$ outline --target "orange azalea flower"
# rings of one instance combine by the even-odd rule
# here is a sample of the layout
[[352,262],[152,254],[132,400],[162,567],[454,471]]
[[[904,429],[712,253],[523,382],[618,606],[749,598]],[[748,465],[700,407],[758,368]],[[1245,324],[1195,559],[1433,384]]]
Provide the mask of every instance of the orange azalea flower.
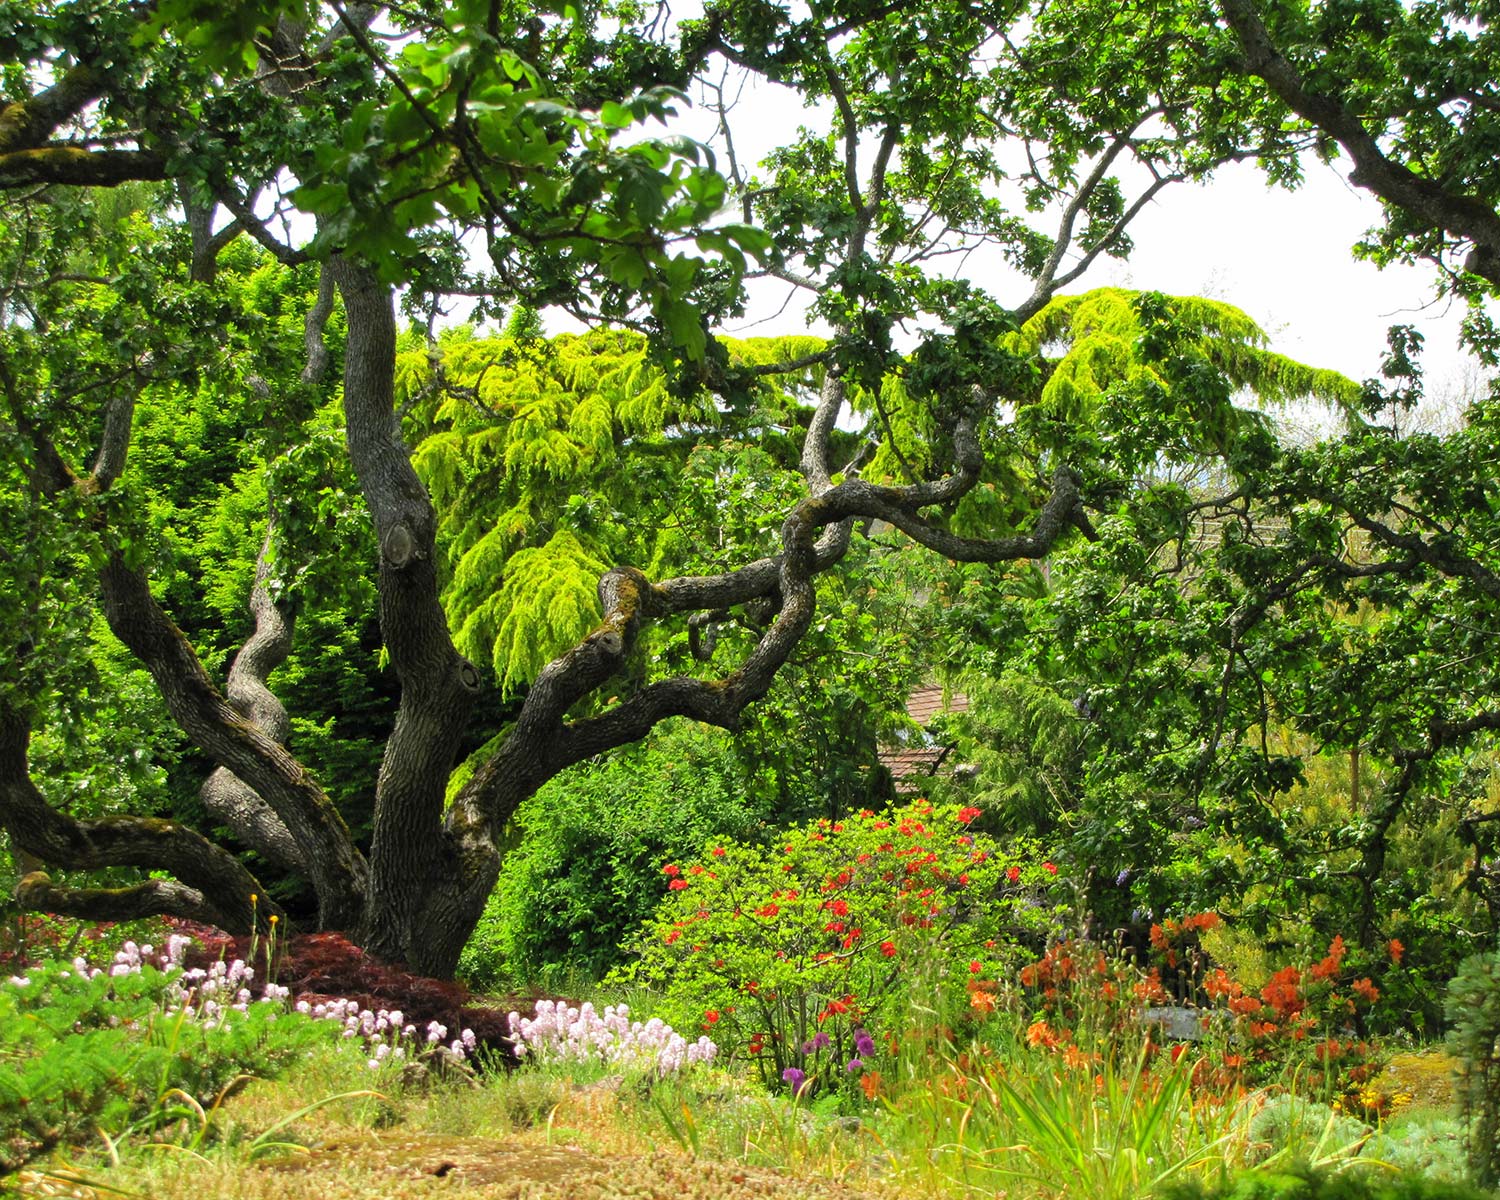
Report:
[[868,1071],[861,1076],[860,1085],[868,1100],[874,1100],[879,1091],[881,1080],[881,1075],[879,1071]]
[[1350,985],[1350,990],[1372,1005],[1379,997],[1379,990],[1369,978],[1363,978]]
[[1336,935],[1330,945],[1328,955],[1317,964],[1310,968],[1309,975],[1316,979],[1328,979],[1337,974],[1346,950],[1343,940],[1340,935]]
[[1045,1020],[1037,1020],[1028,1027],[1026,1035],[1027,1043],[1032,1046],[1040,1045],[1050,1049],[1056,1047],[1060,1041],[1059,1035],[1051,1029]]
[[1157,968],[1152,968],[1145,980],[1136,984],[1133,990],[1137,998],[1149,1002],[1158,1002],[1167,998],[1167,993],[1161,982],[1160,973]]
[[1399,965],[1405,948],[1399,939],[1393,938],[1388,943],[1387,947],[1390,959],[1393,965]]
[[986,1014],[995,1010],[996,1006],[996,1001],[993,994],[980,988],[975,988],[970,991],[969,998],[970,1006],[977,1012]]
[[1300,992],[1300,973],[1296,967],[1288,966],[1275,973],[1267,984],[1261,989],[1260,996],[1265,1003],[1284,1016],[1301,1011],[1305,1004]]

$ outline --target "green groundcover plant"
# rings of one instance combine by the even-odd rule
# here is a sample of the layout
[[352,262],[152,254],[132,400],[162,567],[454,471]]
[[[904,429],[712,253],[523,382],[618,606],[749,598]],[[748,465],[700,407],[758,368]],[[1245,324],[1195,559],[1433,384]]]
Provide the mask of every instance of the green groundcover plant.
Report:
[[1006,847],[968,827],[980,809],[918,802],[885,815],[863,810],[842,821],[819,820],[792,830],[769,848],[727,842],[709,847],[701,861],[663,864],[667,895],[642,936],[637,963],[614,978],[643,984],[659,994],[661,1012],[679,1029],[709,1032],[722,1049],[755,1062],[764,1079],[800,1094],[850,1086],[866,1078],[895,1050],[901,1019],[915,998],[941,990],[962,991],[976,978],[994,978],[1018,960],[1022,943],[1041,944],[1066,915],[1051,893],[1060,891],[1058,868],[1027,843]]
[[443,1065],[461,1063],[477,1048],[471,1030],[450,1031],[435,1020],[420,1028],[395,1010],[372,1011],[347,998],[301,999],[292,1007],[287,988],[257,980],[255,968],[239,958],[185,971],[180,964],[189,939],[173,933],[162,950],[127,940],[106,967],[91,965],[85,958],[38,960],[0,982],[0,1173],[11,1171],[54,1147],[102,1137],[109,1146],[128,1134],[151,1137],[169,1129],[182,1115],[203,1122],[229,1092],[250,1077],[272,1078],[301,1063],[315,1046],[363,1060],[376,1082],[401,1071],[412,1059],[441,1059]]
[[1458,1183],[1411,1175],[1323,1170],[1302,1167],[1271,1171],[1245,1171],[1211,1184],[1195,1182],[1172,1187],[1161,1193],[1162,1200],[1493,1200],[1493,1195]]
[[117,1135],[172,1108],[163,1101],[174,1095],[208,1107],[242,1075],[273,1075],[299,1059],[312,1043],[339,1036],[331,1026],[285,1010],[285,990],[267,984],[253,1000],[254,971],[242,962],[218,963],[209,971],[183,972],[178,964],[187,939],[174,936],[158,958],[152,946],[127,942],[107,968],[91,967],[85,959],[40,961],[0,982],[0,1171],[9,1171],[53,1147],[102,1131]]

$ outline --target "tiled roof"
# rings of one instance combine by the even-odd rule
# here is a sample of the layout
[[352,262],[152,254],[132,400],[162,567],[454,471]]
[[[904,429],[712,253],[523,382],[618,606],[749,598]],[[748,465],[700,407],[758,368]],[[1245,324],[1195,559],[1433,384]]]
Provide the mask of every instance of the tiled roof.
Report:
[[919,780],[933,776],[949,752],[949,747],[936,746],[914,749],[886,747],[879,751],[879,762],[889,770],[898,793],[920,790]]
[[925,685],[914,690],[908,698],[907,711],[912,720],[922,727],[928,726],[939,713],[960,713],[968,711],[969,705],[968,697],[960,692],[950,691],[944,703],[944,688],[940,685]]

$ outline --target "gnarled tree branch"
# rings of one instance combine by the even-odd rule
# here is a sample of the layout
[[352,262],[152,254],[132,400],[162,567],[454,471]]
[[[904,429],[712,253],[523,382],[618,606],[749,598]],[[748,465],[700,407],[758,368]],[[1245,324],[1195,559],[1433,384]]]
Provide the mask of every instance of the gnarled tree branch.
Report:
[[[237,713],[279,744],[286,744],[291,724],[282,704],[265,683],[270,673],[286,659],[293,645],[294,617],[278,608],[267,586],[275,527],[274,512],[258,560],[249,605],[256,627],[231,664],[226,687],[227,700]],[[208,811],[228,826],[241,841],[281,868],[310,874],[303,848],[277,814],[250,786],[222,765],[207,778],[200,790],[200,798]]]
[[[264,889],[236,858],[187,827],[172,821],[136,816],[118,816],[79,821],[53,808],[32,781],[27,760],[30,726],[23,714],[9,703],[0,700],[0,820],[15,846],[45,863],[68,869],[93,869],[120,865],[169,871],[181,882],[176,885],[128,889],[134,915],[172,914],[207,920],[232,932],[246,933],[278,910],[267,901],[256,905],[251,896],[265,897]],[[17,890],[17,899],[28,907],[84,915],[76,910],[98,903],[102,894],[96,890],[80,894],[55,887],[44,873],[28,873]]]
[[1465,268],[1500,288],[1500,216],[1492,205],[1479,198],[1448,190],[1442,184],[1390,159],[1381,149],[1376,135],[1336,98],[1310,90],[1298,72],[1275,45],[1252,0],[1220,0],[1226,21],[1240,42],[1248,71],[1260,77],[1294,113],[1336,139],[1355,164],[1349,180],[1433,227],[1473,242],[1477,251]]

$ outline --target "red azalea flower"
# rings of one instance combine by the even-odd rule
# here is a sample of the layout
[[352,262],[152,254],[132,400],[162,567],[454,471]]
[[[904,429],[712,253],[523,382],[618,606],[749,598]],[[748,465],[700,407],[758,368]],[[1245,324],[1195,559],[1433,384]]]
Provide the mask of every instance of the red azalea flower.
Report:
[[884,957],[894,957],[897,952],[895,944],[891,941],[887,940],[880,943],[879,949]]
[[663,874],[674,877],[680,875],[681,871],[680,867],[674,864],[668,864],[663,867]]
[[1007,880],[1011,883],[1015,883],[1019,880],[1020,874],[1020,869],[1016,866],[1011,866],[1006,873]]
[[684,889],[690,886],[689,881],[681,878],[673,878],[669,884],[669,890],[679,890]]
[[980,962],[976,961],[971,961],[969,965],[969,971],[973,974],[979,974],[982,968]]
[[1058,871],[1056,865],[1049,861],[1042,864],[1044,870],[1045,870],[1050,874],[1055,876]]
[[967,824],[982,814],[982,809],[974,806],[965,806],[958,811],[957,819],[960,823]]
[[716,857],[724,857],[726,853],[725,849],[722,847],[715,847],[711,850],[711,854]]

